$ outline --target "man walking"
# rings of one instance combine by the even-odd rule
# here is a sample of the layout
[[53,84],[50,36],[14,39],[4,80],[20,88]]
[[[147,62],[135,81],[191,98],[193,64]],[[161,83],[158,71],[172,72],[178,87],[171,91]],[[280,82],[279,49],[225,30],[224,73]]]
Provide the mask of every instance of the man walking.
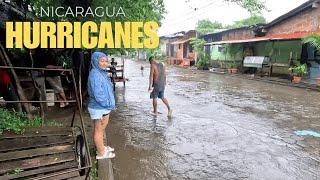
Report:
[[161,63],[157,63],[157,62],[153,56],[152,55],[149,59],[150,64],[151,68],[150,66],[149,86],[149,91],[153,90],[150,95],[150,99],[153,99],[153,114],[156,115],[158,114],[157,107],[157,98],[161,99],[166,106],[168,110],[168,117],[171,117],[172,115],[172,110],[167,99],[165,98],[164,97],[164,93],[166,82],[165,66]]

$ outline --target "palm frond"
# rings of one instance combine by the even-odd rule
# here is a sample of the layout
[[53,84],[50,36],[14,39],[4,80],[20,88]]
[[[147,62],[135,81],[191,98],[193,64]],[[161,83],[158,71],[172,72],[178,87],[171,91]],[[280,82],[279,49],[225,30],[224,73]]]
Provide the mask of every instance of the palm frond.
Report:
[[314,34],[309,36],[308,36],[304,38],[302,42],[304,43],[308,43],[312,46],[319,50],[320,50],[320,35]]

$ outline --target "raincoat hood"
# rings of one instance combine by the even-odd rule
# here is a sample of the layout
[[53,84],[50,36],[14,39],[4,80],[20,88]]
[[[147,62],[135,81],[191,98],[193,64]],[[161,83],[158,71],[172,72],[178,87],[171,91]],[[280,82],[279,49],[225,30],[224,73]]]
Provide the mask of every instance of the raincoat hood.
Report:
[[106,54],[101,52],[94,52],[91,57],[91,60],[92,68],[99,70],[104,70],[100,68],[99,65],[99,59],[103,57],[106,57],[107,58]]

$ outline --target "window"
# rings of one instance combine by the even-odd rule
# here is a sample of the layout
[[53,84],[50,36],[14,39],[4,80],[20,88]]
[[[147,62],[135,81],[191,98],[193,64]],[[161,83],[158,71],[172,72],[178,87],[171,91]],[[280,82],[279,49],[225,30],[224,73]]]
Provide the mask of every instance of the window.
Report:
[[218,52],[222,52],[223,50],[223,46],[218,46]]

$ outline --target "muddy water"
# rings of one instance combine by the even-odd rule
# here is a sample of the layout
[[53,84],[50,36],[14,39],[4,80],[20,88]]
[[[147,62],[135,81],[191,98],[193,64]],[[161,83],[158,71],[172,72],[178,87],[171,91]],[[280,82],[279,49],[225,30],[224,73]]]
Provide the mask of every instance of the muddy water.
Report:
[[[168,84],[165,94],[168,98],[174,110],[172,120],[166,117],[167,110],[163,104],[159,104],[161,115],[154,117],[150,114],[151,108],[151,102],[147,91],[149,67],[145,62],[126,61],[126,75],[129,80],[125,89],[119,83],[116,89],[118,109],[112,116],[107,132],[110,144],[116,148],[116,157],[113,161],[115,179],[125,180],[160,179],[320,179],[320,138],[295,136],[294,130],[309,130],[320,131],[320,114],[319,110],[320,102],[319,93],[305,90],[230,77],[173,67],[168,67]],[[141,64],[145,67],[144,72],[140,70]]]

